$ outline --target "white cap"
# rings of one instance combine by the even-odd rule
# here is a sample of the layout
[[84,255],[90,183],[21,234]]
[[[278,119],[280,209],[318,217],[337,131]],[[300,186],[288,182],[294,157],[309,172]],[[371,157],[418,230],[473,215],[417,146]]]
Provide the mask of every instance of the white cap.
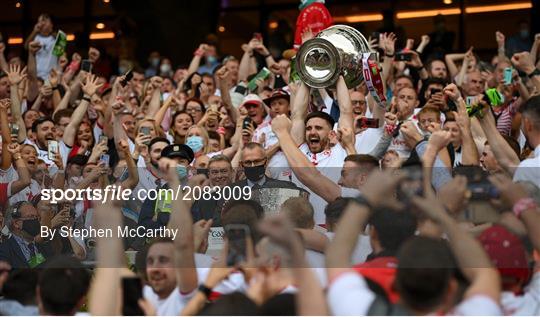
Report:
[[264,105],[264,103],[263,101],[258,95],[254,94],[247,94],[249,95],[245,96],[243,101],[241,105],[243,106],[244,105],[249,103],[254,104]]

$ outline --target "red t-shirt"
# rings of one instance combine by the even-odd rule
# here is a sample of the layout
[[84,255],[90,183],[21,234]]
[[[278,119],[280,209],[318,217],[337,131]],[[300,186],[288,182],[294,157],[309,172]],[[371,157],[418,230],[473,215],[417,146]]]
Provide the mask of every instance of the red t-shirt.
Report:
[[386,292],[392,304],[393,303],[397,303],[399,299],[399,294],[393,289],[393,285],[397,270],[397,259],[394,257],[379,257],[355,266],[353,268],[356,272],[380,285]]

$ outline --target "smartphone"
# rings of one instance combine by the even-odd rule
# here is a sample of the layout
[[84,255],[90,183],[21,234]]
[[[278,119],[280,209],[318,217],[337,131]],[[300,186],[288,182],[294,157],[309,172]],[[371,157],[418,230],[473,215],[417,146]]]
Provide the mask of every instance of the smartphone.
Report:
[[396,53],[395,56],[395,61],[411,61],[412,59],[412,54],[408,53]]
[[[140,129],[140,133],[141,133],[146,136],[149,136],[150,134],[150,127],[141,127]],[[143,143],[148,146],[150,144],[150,140],[146,141]]]
[[469,106],[473,106],[471,105],[477,104],[476,97],[474,96],[467,96],[466,99],[466,105]]
[[138,302],[143,296],[143,285],[140,278],[136,277],[122,277],[122,293],[123,301],[122,310],[122,314],[126,316],[141,316],[145,314],[139,306]]
[[511,67],[508,67],[504,68],[504,74],[503,72],[504,78],[504,84],[506,85],[510,85],[512,82],[512,75],[513,69]]
[[244,118],[242,126],[242,129],[246,129],[249,128],[250,124],[252,124],[254,129],[258,128],[257,127],[257,124],[253,121],[251,117],[247,116],[249,117]]
[[90,60],[86,59],[81,61],[81,69],[82,71],[91,72],[92,68],[92,62]]
[[228,241],[227,260],[227,266],[231,267],[236,265],[241,262],[246,260],[247,256],[247,247],[246,238],[250,235],[250,231],[248,225],[234,224],[224,226],[226,236]]
[[405,166],[401,169],[405,176],[404,180],[402,180],[398,186],[397,190],[397,194],[398,200],[408,203],[412,197],[417,196],[423,195],[423,173],[421,164],[412,164],[414,165]]
[[263,38],[261,33],[256,32],[254,33],[253,34],[253,38],[254,38],[261,42],[263,41]]
[[471,194],[470,201],[488,201],[492,199],[496,199],[500,197],[500,193],[498,189],[488,180],[488,173],[484,171],[481,167],[477,166],[459,166],[454,169],[456,175],[461,175],[467,177],[467,188]]
[[124,74],[125,78],[124,79],[120,81],[120,84],[123,86],[121,87],[125,87],[129,81],[133,78],[133,74],[132,69],[130,69]]
[[100,158],[100,162],[106,163],[104,164],[107,166],[108,166],[110,161],[110,156],[107,154],[101,154]]
[[356,124],[357,128],[363,129],[368,128],[378,128],[379,126],[379,119],[363,117],[359,118],[361,119],[356,120]]
[[19,126],[17,123],[13,123],[11,124],[10,125],[10,132],[11,136],[18,136],[19,134],[20,127]]
[[247,88],[241,85],[237,85],[234,91],[235,93],[239,93],[240,94],[245,95],[247,91]]
[[107,144],[108,142],[108,137],[106,135],[102,134],[103,135],[100,135],[98,143],[103,143]]
[[250,92],[251,91],[255,91],[257,88],[257,80],[260,79],[264,80],[268,78],[271,73],[269,69],[265,67],[263,67],[249,82],[247,86]]
[[53,140],[49,140],[48,143],[48,157],[50,160],[54,160],[56,155],[57,154],[59,150],[59,146],[57,141]]
[[442,91],[442,89],[438,88],[431,88],[430,90],[430,94],[433,95],[437,93],[441,93]]

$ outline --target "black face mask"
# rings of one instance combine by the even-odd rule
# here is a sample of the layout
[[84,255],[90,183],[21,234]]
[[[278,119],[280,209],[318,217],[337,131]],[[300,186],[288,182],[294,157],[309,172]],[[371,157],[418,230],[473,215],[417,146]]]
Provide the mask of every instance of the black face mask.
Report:
[[262,179],[265,173],[265,165],[259,165],[261,166],[245,167],[244,168],[244,173],[247,179],[253,182],[256,182]]
[[31,236],[37,236],[35,235],[39,234],[41,225],[38,219],[31,219],[29,220],[24,220],[23,223],[22,230],[24,231]]

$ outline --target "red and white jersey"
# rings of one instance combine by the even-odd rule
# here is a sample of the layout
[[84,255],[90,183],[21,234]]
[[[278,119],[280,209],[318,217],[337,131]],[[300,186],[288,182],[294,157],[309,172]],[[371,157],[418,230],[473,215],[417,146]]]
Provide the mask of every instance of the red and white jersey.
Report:
[[11,180],[8,185],[9,204],[12,205],[18,202],[23,201],[29,201],[41,193],[41,187],[36,180],[32,179],[30,185],[26,187],[17,193],[12,194],[11,184],[19,178]]
[[505,315],[522,316],[536,316],[540,315],[540,272],[536,272],[533,276],[530,282],[524,291],[524,294],[520,295],[516,295],[511,292],[503,292],[501,295],[501,303]]

